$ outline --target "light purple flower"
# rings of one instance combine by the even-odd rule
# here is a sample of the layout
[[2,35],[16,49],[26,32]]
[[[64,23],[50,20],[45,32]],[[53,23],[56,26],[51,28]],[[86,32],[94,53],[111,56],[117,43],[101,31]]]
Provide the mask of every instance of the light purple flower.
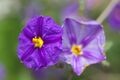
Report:
[[103,48],[105,43],[105,39],[104,32],[102,26],[95,21],[79,21],[79,22],[73,19],[67,18],[64,23],[63,28],[64,32],[63,33],[63,52],[62,57],[65,62],[72,65],[72,67],[74,71],[77,75],[80,75],[86,67],[92,64],[94,64],[102,61],[106,59],[106,58],[104,54],[104,48]]
[[59,58],[59,49],[61,49],[62,37],[62,29],[59,25],[58,26],[55,22],[51,17],[45,16],[37,16],[39,17],[35,17],[29,20],[23,29],[19,36],[18,52],[18,56],[19,58],[22,62],[23,63],[29,68],[32,68],[37,70],[37,69],[49,66],[56,64]]
[[113,9],[109,16],[108,17],[108,22],[109,24],[113,29],[120,30],[120,1]]

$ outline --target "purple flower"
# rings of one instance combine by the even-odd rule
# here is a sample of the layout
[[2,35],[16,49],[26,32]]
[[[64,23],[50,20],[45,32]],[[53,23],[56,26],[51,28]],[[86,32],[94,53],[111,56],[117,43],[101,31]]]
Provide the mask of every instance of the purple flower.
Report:
[[38,4],[40,3],[36,0],[35,1],[31,0],[30,0],[26,6],[25,7],[22,14],[23,14],[22,17],[23,19],[27,20],[28,18],[32,18],[36,16],[41,14],[42,8],[43,8],[41,4]]
[[6,72],[4,67],[1,63],[0,66],[0,80],[5,80],[5,76]]
[[[67,76],[66,71],[64,68],[60,69],[62,68],[57,68],[54,66],[44,69],[41,69],[37,71],[35,71],[32,73],[35,79],[33,80],[63,80],[63,75],[64,77]],[[68,69],[68,68],[67,67],[67,69]]]
[[54,21],[51,17],[45,16],[37,16],[39,17],[35,17],[29,20],[23,29],[19,36],[18,52],[18,56],[19,58],[22,62],[23,63],[29,68],[32,68],[37,70],[38,69],[49,66],[56,64],[59,58],[59,53],[61,48],[62,38],[62,28],[54,22]]
[[89,19],[84,16],[80,16],[79,13],[79,7],[80,5],[78,0],[74,0],[73,3],[68,3],[70,4],[66,6],[62,11],[61,16],[61,20],[63,21],[67,18],[71,18],[77,20],[78,21],[82,19],[83,20],[87,20]]
[[101,25],[94,21],[79,21],[79,22],[69,18],[67,18],[64,23],[63,28],[64,29],[63,36],[63,52],[62,57],[65,62],[72,65],[72,69],[73,68],[75,73],[78,75],[80,75],[86,67],[92,64],[94,64],[102,61],[106,59],[106,58],[104,54],[104,49],[103,49],[105,41],[105,38],[103,29]]
[[78,19],[78,14],[79,16],[78,12],[79,14],[79,2],[76,0],[74,2],[68,5],[67,4],[67,8],[66,6],[62,11],[61,15],[61,19],[64,20],[65,18],[69,18]]
[[120,30],[120,3],[118,3],[113,9],[109,16],[108,17],[108,22],[109,24],[113,29]]

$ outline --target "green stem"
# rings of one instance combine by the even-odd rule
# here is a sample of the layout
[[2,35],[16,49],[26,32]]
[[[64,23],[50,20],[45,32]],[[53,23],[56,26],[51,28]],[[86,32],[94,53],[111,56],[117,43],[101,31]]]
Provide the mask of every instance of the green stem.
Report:
[[86,0],[79,0],[79,4],[80,4],[79,10],[80,16],[84,16],[84,13]]
[[73,71],[70,71],[70,73],[68,77],[68,80],[72,80],[73,76]]
[[107,7],[97,19],[97,22],[102,23],[108,16],[112,10],[119,1],[120,0],[111,0],[111,1],[108,5]]

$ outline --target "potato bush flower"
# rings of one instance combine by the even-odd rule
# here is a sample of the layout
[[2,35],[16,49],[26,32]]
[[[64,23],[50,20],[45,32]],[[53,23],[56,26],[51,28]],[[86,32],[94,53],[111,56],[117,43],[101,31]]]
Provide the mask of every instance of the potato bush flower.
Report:
[[63,36],[63,50],[62,57],[65,62],[72,65],[72,67],[74,71],[77,75],[80,75],[86,67],[92,64],[98,63],[106,59],[106,56],[104,54],[104,50],[103,46],[104,48],[105,39],[104,32],[102,26],[95,21],[79,21],[79,22],[73,19],[69,18],[65,19],[65,21],[63,25],[63,31],[64,29]]
[[18,56],[22,63],[29,68],[35,69],[35,70],[46,67],[56,64],[59,58],[59,49],[61,49],[62,37],[62,29],[59,25],[58,26],[55,22],[51,17],[45,16],[39,16],[35,17],[29,20],[28,21],[22,31],[19,36],[18,52]]

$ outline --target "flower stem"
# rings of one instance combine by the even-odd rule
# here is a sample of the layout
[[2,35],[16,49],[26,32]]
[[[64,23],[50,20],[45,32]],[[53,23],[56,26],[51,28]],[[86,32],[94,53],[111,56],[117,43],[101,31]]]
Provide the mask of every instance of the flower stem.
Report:
[[111,1],[108,5],[107,7],[97,19],[97,22],[102,23],[108,16],[112,10],[119,1],[120,0],[111,0]]
[[79,6],[80,4],[79,9],[80,16],[84,16],[84,13],[86,0],[79,0]]
[[68,80],[72,80],[73,76],[73,71],[70,71],[70,73],[68,79]]

